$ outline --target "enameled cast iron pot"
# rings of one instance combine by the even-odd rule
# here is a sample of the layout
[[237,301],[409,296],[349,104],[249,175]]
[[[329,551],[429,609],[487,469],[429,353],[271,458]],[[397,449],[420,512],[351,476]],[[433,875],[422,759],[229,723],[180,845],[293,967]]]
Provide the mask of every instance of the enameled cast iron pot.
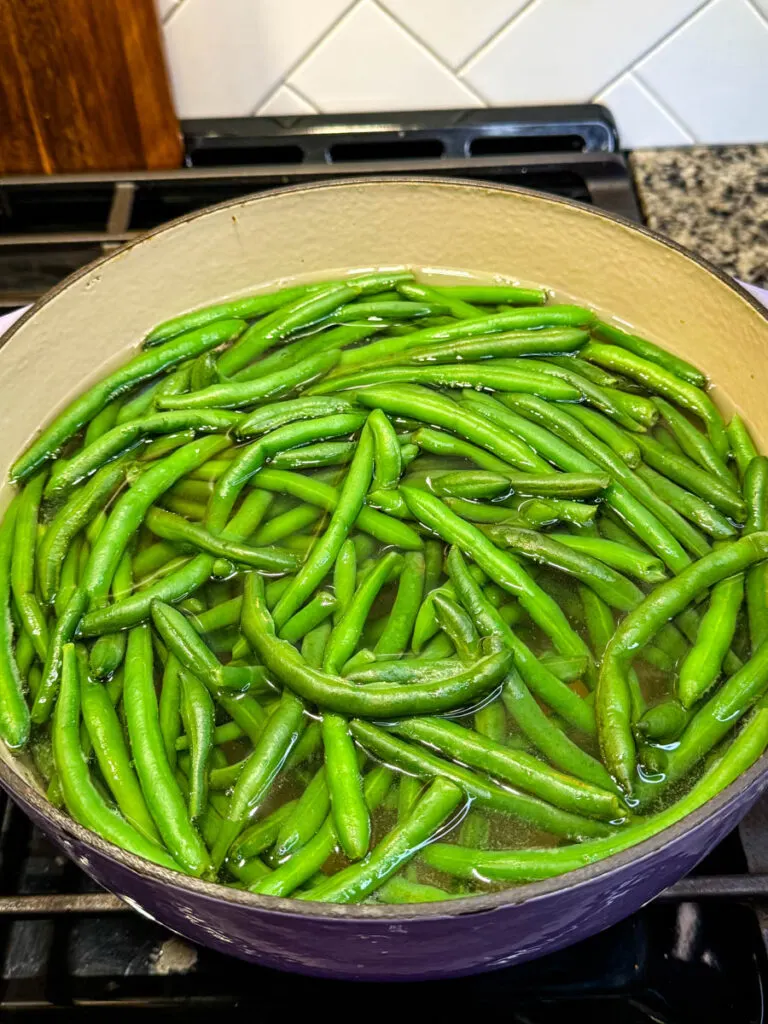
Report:
[[[16,324],[0,350],[0,478],[42,424],[92,381],[123,360],[150,326],[179,312],[300,275],[332,277],[336,271],[400,266],[457,268],[544,284],[614,315],[701,367],[717,384],[717,401],[746,415],[763,452],[768,450],[768,400],[762,367],[768,345],[768,323],[764,312],[746,292],[673,244],[616,217],[562,200],[502,186],[432,179],[371,179],[291,188],[225,204],[169,224],[69,278]],[[330,906],[257,896],[198,881],[142,861],[89,833],[47,802],[31,774],[5,750],[0,750],[0,783],[34,821],[94,879],[158,922],[197,942],[268,966],[329,976],[376,979],[437,978],[521,962],[580,940],[628,915],[691,869],[741,818],[768,782],[766,757],[717,798],[674,827],[624,853],[561,878],[443,904],[416,906]],[[8,505],[9,487],[2,485],[0,507]]]

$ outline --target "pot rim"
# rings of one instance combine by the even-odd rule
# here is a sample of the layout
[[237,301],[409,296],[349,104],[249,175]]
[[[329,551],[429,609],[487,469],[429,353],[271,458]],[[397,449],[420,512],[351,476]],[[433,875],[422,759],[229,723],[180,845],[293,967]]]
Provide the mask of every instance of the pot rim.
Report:
[[[152,881],[202,897],[236,905],[263,913],[350,921],[415,922],[509,909],[565,890],[581,887],[600,877],[609,877],[631,863],[653,858],[688,833],[725,811],[768,771],[768,751],[726,789],[692,813],[648,839],[591,865],[543,881],[531,882],[485,894],[477,894],[436,903],[401,905],[341,905],[305,902],[289,897],[263,896],[209,882],[158,866],[109,842],[57,809],[5,761],[0,759],[0,784],[10,795],[86,847]],[[736,280],[685,247],[655,231],[615,213],[587,206],[577,201],[513,185],[425,175],[373,175],[283,186],[209,206],[165,223],[77,270],[36,301],[1,337],[0,348],[43,307],[71,285],[100,266],[160,234],[219,210],[247,205],[282,194],[376,183],[448,186],[519,194],[545,202],[572,207],[586,214],[617,223],[651,239],[693,261],[748,302],[768,324],[768,310]]]

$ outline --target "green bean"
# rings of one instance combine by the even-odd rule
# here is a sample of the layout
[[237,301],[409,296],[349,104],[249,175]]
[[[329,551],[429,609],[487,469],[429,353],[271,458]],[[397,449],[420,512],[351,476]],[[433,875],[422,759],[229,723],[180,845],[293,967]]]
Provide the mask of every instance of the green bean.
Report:
[[374,449],[374,473],[372,486],[376,489],[389,489],[397,486],[402,472],[402,461],[400,443],[395,430],[384,412],[379,409],[374,409],[369,416],[369,422],[373,437]]
[[181,717],[189,744],[190,756],[188,810],[189,818],[194,821],[201,817],[206,807],[208,782],[208,765],[214,742],[214,727],[215,713],[213,702],[205,685],[195,676],[181,669],[179,674],[181,682]]
[[53,755],[57,775],[67,809],[76,821],[133,854],[150,860],[164,867],[179,870],[179,864],[157,844],[144,836],[107,804],[92,780],[80,741],[81,689],[77,654],[74,645],[67,643],[62,648],[62,680],[60,697],[57,703],[52,729]]
[[252,547],[224,538],[215,536],[199,526],[189,523],[182,518],[159,508],[150,508],[145,517],[145,524],[155,535],[178,544],[185,544],[205,552],[272,573],[293,571],[299,566],[296,556],[286,551],[276,548],[264,548]]
[[527,288],[511,285],[451,285],[449,286],[435,286],[434,291],[441,295],[449,298],[482,305],[523,305],[527,306],[542,305],[547,301],[547,293],[545,289]]
[[615,622],[613,613],[609,606],[587,585],[579,584],[579,594],[582,602],[589,641],[596,660],[600,660],[613,634],[615,627]]
[[417,683],[393,688],[387,684],[372,683],[363,688],[311,668],[292,645],[275,637],[273,624],[263,602],[263,585],[255,573],[246,577],[246,594],[243,607],[243,630],[252,647],[264,665],[300,696],[329,710],[348,715],[383,717],[450,710],[492,690],[509,666],[510,654],[501,650],[479,659],[471,671],[458,672],[455,676],[422,685]]
[[[524,502],[518,506],[517,512],[522,519],[521,525],[527,526],[537,529],[543,526],[561,522],[571,523],[579,527],[591,526],[594,522],[598,506],[585,504],[577,501],[562,500],[549,498],[544,500],[540,499],[534,499]],[[515,525],[509,518],[510,524]]]
[[311,356],[281,370],[249,381],[215,384],[202,390],[179,395],[162,396],[158,401],[162,409],[205,409],[238,408],[281,397],[327,373],[339,360],[339,352],[331,351]]
[[285,303],[275,308],[271,316],[252,326],[234,347],[228,350],[219,361],[219,369],[222,374],[230,376],[240,370],[262,353],[297,330],[323,320],[341,305],[362,294],[369,294],[385,290],[390,284],[405,279],[406,274],[396,272],[392,274],[374,274],[332,282],[313,288],[306,288],[303,294],[295,295]]
[[367,854],[371,836],[371,825],[370,816],[363,792],[363,785],[354,743],[349,733],[349,726],[346,718],[340,715],[324,712],[322,720],[322,733],[325,756],[327,784],[330,796],[332,821],[342,849],[349,859],[358,860]]
[[17,497],[7,510],[0,526],[0,735],[10,748],[17,749],[26,745],[30,731],[30,713],[23,694],[23,681],[14,655],[13,644],[14,629],[10,612],[12,560],[14,548],[15,530],[20,502]]
[[603,321],[598,321],[593,328],[593,333],[599,338],[621,347],[636,355],[661,367],[669,373],[699,388],[707,387],[707,378],[703,373],[686,361],[663,349],[651,342]]
[[321,329],[311,334],[304,336],[260,359],[236,373],[233,379],[238,382],[248,381],[296,364],[300,361],[321,352],[337,350],[358,342],[387,326],[379,321],[347,324],[327,329]]
[[179,661],[170,653],[164,667],[158,705],[158,719],[165,752],[171,770],[175,770],[177,757],[176,743],[181,734],[182,728],[181,705],[181,682]]
[[[568,683],[581,679],[587,671],[589,664],[589,660],[586,656],[566,658],[549,651],[543,653],[540,657],[542,664],[561,681]],[[504,607],[499,610],[499,615],[503,617]]]
[[[537,420],[546,421],[546,428],[527,416],[534,414],[527,409],[525,417],[495,401],[484,396],[473,396],[464,400],[472,409],[476,409],[491,422],[514,432],[534,446],[560,468],[570,472],[598,472],[600,468],[597,462],[583,454],[560,436],[565,436],[582,446],[586,442],[589,451],[593,441],[595,446],[602,444],[572,419],[561,421],[555,408],[547,405],[545,418],[542,409],[536,407]],[[623,486],[613,482],[605,493],[605,501],[619,513],[646,542],[651,549],[671,567],[681,567],[689,561],[683,550],[665,526]],[[605,452],[611,460],[624,465],[603,446]],[[573,438],[573,429],[580,432]],[[557,433],[552,432],[557,425]]]
[[272,466],[277,469],[294,470],[329,466],[346,465],[351,461],[356,447],[355,443],[350,441],[330,441],[280,453],[272,461]]
[[[320,830],[330,810],[330,795],[325,766],[321,767],[314,775],[299,799],[293,802],[291,813],[283,817],[275,838],[271,861],[279,863],[288,855],[305,846]],[[247,851],[247,856],[253,855],[250,851],[257,846],[263,846],[264,840],[256,841],[256,837],[261,835],[249,829],[237,840],[232,849],[239,852],[243,846]],[[241,842],[252,831],[251,841]]]
[[[91,670],[97,678],[102,679],[112,675],[122,662],[125,655],[126,635],[122,632],[101,635],[96,641],[91,649],[89,660]],[[113,579],[112,592],[115,600],[119,600],[130,593],[133,587],[133,565],[130,551],[126,549],[117,568]]]
[[169,605],[156,600],[151,607],[152,620],[158,632],[182,666],[210,686],[217,688],[246,689],[259,673],[259,666],[247,666],[239,667],[221,664],[202,640],[190,622],[181,612]]
[[48,630],[46,621],[34,591],[35,585],[35,560],[38,526],[38,512],[46,474],[43,470],[30,479],[19,496],[16,513],[10,576],[11,587],[22,625],[32,640],[37,655],[42,661],[45,657],[48,645]]
[[744,598],[744,577],[739,574],[720,581],[711,590],[709,607],[701,620],[695,642],[680,668],[677,683],[677,689],[680,700],[685,708],[690,708],[708,691],[718,677],[725,657],[731,645],[736,630],[737,618]]
[[662,399],[658,398],[654,402],[684,454],[724,483],[727,487],[732,488],[733,480],[724,460],[716,453],[712,445],[678,409]]
[[649,554],[645,554],[618,542],[593,537],[554,533],[549,535],[553,540],[577,551],[593,557],[616,569],[621,570],[647,583],[657,583],[667,578],[662,561]]
[[89,422],[84,435],[83,445],[86,446],[110,429],[114,426],[127,403],[122,400],[118,399],[109,403],[98,413]]
[[285,537],[293,538],[302,531],[323,519],[324,513],[322,507],[308,504],[302,504],[283,513],[275,516],[261,526],[252,539],[257,546],[268,547],[279,541],[284,541]]
[[672,698],[668,698],[656,704],[645,711],[635,724],[636,731],[647,740],[660,743],[669,743],[677,739],[683,731],[689,720],[690,715],[678,701]]
[[243,418],[239,415],[219,410],[201,409],[156,414],[124,423],[110,430],[70,459],[57,462],[57,474],[51,478],[46,489],[46,498],[61,498],[76,485],[101,467],[105,462],[130,448],[143,439],[154,434],[169,434],[190,429],[202,433],[227,433]]
[[180,431],[156,438],[155,440],[146,444],[137,454],[138,460],[144,462],[154,461],[164,457],[183,445],[195,439],[195,430]]
[[147,804],[166,845],[180,865],[189,873],[198,876],[208,869],[208,856],[198,834],[188,818],[183,796],[174,777],[165,752],[163,736],[160,729],[158,706],[154,688],[152,666],[152,650],[149,627],[139,626],[130,631],[126,656],[126,677],[131,683],[125,688],[123,699],[127,729],[135,766]]
[[[333,852],[338,840],[330,814],[320,829],[312,839],[288,860],[277,868],[268,879],[261,880],[249,888],[254,892],[285,897],[320,870]],[[393,773],[386,767],[380,765],[369,771],[364,780],[364,793],[368,810],[373,811],[380,804],[390,787]]]
[[509,787],[501,787],[476,772],[405,742],[377,726],[357,719],[350,723],[353,734],[363,746],[388,763],[421,777],[446,779],[458,786],[477,806],[513,815],[534,826],[567,838],[580,839],[608,834],[610,829],[600,822],[555,807],[544,801]]
[[454,657],[442,659],[429,659],[423,656],[416,658],[403,658],[396,660],[376,660],[374,655],[373,660],[368,660],[365,665],[361,665],[348,673],[348,678],[358,683],[366,684],[379,681],[399,684],[417,681],[426,681],[436,679],[444,679],[456,673],[462,667],[460,662]]
[[462,518],[478,524],[491,524],[511,522],[515,525],[528,525],[527,520],[505,506],[472,501],[461,498],[443,497],[443,502],[451,511]]
[[658,410],[651,399],[635,392],[622,391],[612,388],[607,388],[614,402],[638,422],[641,428],[650,429],[654,427],[658,420],[659,416]]
[[641,455],[639,447],[632,437],[605,416],[594,410],[578,405],[574,405],[569,409],[570,414],[597,437],[605,443],[629,466],[634,469],[641,463]]
[[142,589],[106,607],[94,610],[83,616],[79,621],[78,632],[80,636],[94,636],[129,628],[148,618],[152,604],[158,601],[171,604],[178,602],[194,593],[210,576],[214,560],[213,556],[200,554],[175,566],[170,574],[153,582],[143,581]]
[[150,841],[158,844],[162,841],[145,802],[123,733],[122,727],[108,692],[102,684],[89,680],[81,668],[80,675],[82,716],[102,774],[120,810],[130,825]]
[[653,437],[665,448],[678,455],[684,454],[683,450],[671,432],[663,426],[658,425],[653,428]]
[[467,570],[466,565],[458,549],[453,547],[448,558],[448,568],[457,593],[462,603],[472,617],[481,635],[501,637],[508,649],[512,652],[515,664],[537,696],[575,727],[590,736],[595,733],[594,715],[591,706],[561,682],[531,651],[506,623],[499,613],[488,601]]
[[257,821],[242,832],[231,848],[228,860],[228,867],[237,862],[241,863],[264,852],[274,845],[286,822],[292,817],[298,804],[298,800],[292,800],[283,804],[265,818]]
[[276,777],[297,739],[301,730],[304,713],[304,703],[287,690],[282,696],[277,709],[270,717],[258,741],[238,775],[227,812],[220,829],[212,855],[213,865],[217,868],[221,865],[231,846],[242,830],[252,808],[258,805],[268,793]]
[[486,451],[445,431],[432,429],[428,427],[421,427],[413,436],[413,440],[421,449],[437,455],[443,455],[468,459],[476,463],[480,468],[495,472],[508,472],[510,467],[507,463]]
[[538,476],[534,474],[494,473],[486,471],[463,471],[449,471],[435,479],[433,486],[435,493],[468,498],[500,497],[510,492],[541,496],[568,497],[591,497],[598,495],[610,485],[610,477],[606,474],[557,473]]
[[78,584],[80,565],[83,547],[87,546],[86,542],[80,537],[76,536],[70,545],[62,562],[59,567],[60,571],[56,594],[53,606],[56,618],[61,617]]
[[153,351],[140,354],[73,401],[40,435],[12,467],[11,478],[15,481],[24,480],[39,466],[54,456],[67,440],[71,437],[112,399],[143,380],[153,377],[184,360],[230,340],[244,328],[244,322],[239,320],[224,320],[184,335],[157,347]]
[[504,392],[533,392],[553,401],[573,401],[579,398],[579,393],[572,385],[542,373],[498,366],[496,361],[478,364],[468,363],[457,366],[383,366],[330,377],[311,387],[311,394],[324,394],[346,389],[379,385],[396,384],[402,382],[435,385],[451,388],[481,387]]
[[[630,729],[629,693],[626,673],[635,651],[643,647],[668,620],[683,611],[701,590],[714,585],[726,577],[742,571],[768,556],[768,533],[758,531],[702,558],[688,567],[676,578],[662,584],[622,621],[606,651],[601,665],[596,705],[600,743],[604,759],[612,774],[627,792],[632,791],[635,757],[635,748]],[[738,672],[726,685],[740,677]]]
[[758,454],[747,427],[741,416],[734,414],[726,429],[729,442],[736,464],[739,476],[742,482],[750,463]]
[[318,626],[334,613],[338,603],[335,596],[326,591],[319,591],[301,610],[296,613],[284,624],[279,633],[280,638],[295,644],[299,642],[305,635]]
[[450,543],[458,545],[502,588],[517,597],[528,614],[552,640],[558,650],[565,654],[588,654],[585,644],[573,630],[557,604],[543,592],[513,557],[500,550],[475,527],[456,516],[437,498],[412,488],[400,488],[412,511],[423,523]]
[[402,567],[402,556],[390,550],[379,560],[356,589],[345,612],[340,616],[331,633],[326,647],[323,668],[326,673],[337,674],[354,652],[371,608],[381,589],[385,585],[393,571]]
[[630,611],[642,600],[643,594],[635,584],[605,563],[577,546],[572,547],[557,540],[553,536],[502,524],[485,527],[486,535],[494,542],[517,552],[525,558],[575,577],[590,586],[608,605],[622,611]]
[[33,704],[30,711],[31,721],[38,725],[44,724],[50,717],[58,692],[62,667],[63,647],[73,639],[75,632],[87,605],[87,595],[80,585],[74,591],[63,613],[57,620],[51,635],[44,664],[43,675]]
[[370,430],[364,429],[361,435],[357,451],[338,497],[338,501],[325,532],[315,548],[275,607],[274,613],[275,623],[278,629],[297,611],[331,568],[348,534],[361,511],[373,472],[373,443]]
[[358,903],[379,887],[430,840],[463,799],[461,789],[439,778],[433,783],[405,821],[390,832],[359,865],[352,865],[298,896],[304,900],[343,903]]
[[460,408],[448,398],[416,385],[404,385],[396,388],[370,387],[365,389],[356,396],[359,403],[372,408],[381,408],[389,414],[410,416],[443,428],[487,450],[511,465],[527,472],[542,473],[552,472],[551,467],[526,444],[511,435],[502,433],[482,417]]
[[455,893],[450,893],[435,886],[420,883],[396,876],[389,879],[376,893],[376,899],[379,903],[399,905],[437,902],[459,898],[463,894]]
[[403,560],[403,570],[399,577],[397,593],[384,630],[373,650],[377,656],[392,656],[401,654],[406,650],[410,641],[419,607],[423,597],[426,568],[424,555],[420,552],[407,552]]
[[[705,501],[643,463],[636,471],[640,479],[657,493],[663,500],[697,527],[716,540],[726,540],[734,537],[737,531],[732,522]],[[701,544],[697,543],[697,549],[689,548],[700,557]],[[701,550],[702,555],[707,550]]]
[[439,342],[451,342],[515,329],[554,326],[589,326],[595,316],[589,311],[576,306],[562,306],[552,305],[539,308],[520,308],[470,320],[457,321],[450,324],[411,332],[401,337],[390,337],[344,353],[341,360],[341,367],[347,367],[388,359],[404,351]]
[[532,881],[551,877],[586,866],[648,839],[681,820],[707,802],[733,782],[761,756],[768,742],[768,710],[760,707],[741,733],[720,758],[685,796],[660,813],[634,823],[605,839],[593,840],[569,847],[504,851],[485,851],[462,848],[446,844],[434,844],[422,852],[422,860],[439,871],[465,878],[515,882]]
[[478,634],[471,619],[463,608],[444,594],[436,592],[433,601],[438,621],[441,627],[450,638],[455,647],[460,660],[466,662],[473,662],[478,656],[480,647]]
[[[613,388],[618,382],[618,378],[599,367],[582,359],[577,355],[548,355],[545,360],[554,365],[573,370],[583,377],[603,387]],[[620,401],[613,392],[611,397],[618,405]]]
[[502,701],[498,698],[491,701],[476,711],[473,717],[474,727],[477,733],[501,744],[505,744],[507,733],[507,723],[505,710]]
[[130,539],[137,530],[150,507],[171,485],[196,466],[201,464],[229,443],[224,438],[213,436],[195,441],[178,450],[161,462],[153,464],[120,496],[113,507],[106,526],[96,542],[90,555],[82,585],[89,598],[92,610],[103,606],[117,566]]
[[721,459],[727,457],[729,445],[721,415],[709,397],[705,393],[660,365],[617,346],[591,342],[581,350],[582,357],[599,365],[623,374],[641,383],[650,390],[698,415],[704,423],[715,451]]
[[614,821],[622,817],[626,812],[614,793],[580,781],[551,768],[535,757],[520,751],[512,751],[503,744],[448,720],[430,718],[404,719],[389,729],[398,735],[428,746],[446,757],[453,759],[493,777],[502,779],[564,810],[607,821]]
[[[605,445],[560,407],[526,396],[524,401],[517,401],[524,396],[515,396],[514,409],[544,425],[558,436],[585,454],[590,465],[594,465],[593,460],[611,473],[615,481],[606,493],[605,498],[637,531],[642,528],[641,537],[674,572],[680,571],[690,560],[679,543],[682,539],[697,554],[707,550],[706,543],[702,548],[700,535],[649,487],[620,459]],[[643,515],[636,503],[640,503],[648,514]],[[626,501],[628,497],[636,499],[634,503]]]
[[337,414],[348,414],[354,411],[353,403],[345,396],[310,396],[270,403],[253,411],[237,427],[235,431],[238,437],[245,438],[268,433],[279,428],[302,420],[319,418]]
[[448,289],[439,289],[411,282],[403,282],[397,285],[397,292],[414,302],[436,303],[444,305],[451,316],[457,319],[474,319],[484,314]]
[[637,442],[645,460],[652,468],[679,483],[687,489],[710,503],[725,514],[739,521],[743,521],[746,509],[743,500],[730,484],[723,484],[721,480],[712,476],[710,472],[703,470],[685,456],[678,456],[664,448],[659,443],[648,437],[638,437]]
[[[768,636],[768,571],[764,563],[750,567],[746,575],[745,592],[751,649],[753,653],[759,648]],[[744,475],[743,487],[747,511],[744,533],[747,534],[768,528],[768,459],[762,456],[758,456],[750,462]]]
[[309,285],[299,285],[272,292],[248,296],[209,306],[177,316],[158,325],[149,333],[143,343],[145,347],[150,347],[177,335],[222,319],[239,318],[245,320],[249,320],[262,316],[303,296],[314,288]]
[[444,315],[450,311],[448,305],[442,302],[422,303],[410,301],[402,301],[398,298],[361,303],[355,302],[340,307],[327,318],[332,323],[342,323],[353,321],[374,319],[379,320],[400,320],[418,319]]
[[214,534],[221,531],[243,487],[264,465],[268,458],[280,451],[310,442],[344,435],[358,429],[364,423],[364,416],[356,414],[339,414],[296,423],[292,423],[264,435],[257,441],[242,449],[216,484],[206,516],[206,525]]
[[[567,327],[546,329],[503,332],[462,340],[424,345],[393,356],[377,365],[412,364],[410,365],[468,362],[479,360],[512,358],[530,355],[548,356],[554,353],[570,353],[584,345],[589,337],[587,331]],[[519,359],[521,365],[528,360]]]

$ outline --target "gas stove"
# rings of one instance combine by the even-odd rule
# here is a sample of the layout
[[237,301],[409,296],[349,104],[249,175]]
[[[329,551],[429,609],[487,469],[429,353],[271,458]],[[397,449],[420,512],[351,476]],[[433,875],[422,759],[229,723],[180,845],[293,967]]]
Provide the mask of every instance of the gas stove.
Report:
[[[0,1014],[30,1019],[66,1014],[70,1020],[120,1019],[140,1009],[147,1019],[196,1021],[224,1011],[232,1019],[311,1006],[355,1006],[358,1014],[399,1012],[416,997],[434,1013],[480,1009],[517,1024],[547,1024],[578,1015],[594,1024],[605,1022],[683,1024],[757,1024],[764,1019],[764,984],[768,976],[768,801],[763,803],[688,877],[662,894],[653,904],[606,932],[536,962],[477,976],[405,987],[290,977],[189,945],[98,888],[70,862],[61,856],[9,801],[0,801]],[[613,119],[603,107],[579,106],[194,121],[184,123],[185,165],[177,171],[0,178],[0,314],[33,301],[71,272],[144,231],[211,204],[283,185],[373,174],[457,177],[519,185],[570,198],[640,221],[641,213]]]

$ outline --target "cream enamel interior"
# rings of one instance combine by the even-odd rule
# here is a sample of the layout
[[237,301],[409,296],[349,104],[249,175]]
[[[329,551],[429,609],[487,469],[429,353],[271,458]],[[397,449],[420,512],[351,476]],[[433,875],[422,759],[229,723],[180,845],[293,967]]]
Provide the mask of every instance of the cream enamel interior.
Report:
[[[760,368],[768,345],[768,320],[747,296],[679,250],[620,221],[573,204],[514,189],[440,180],[373,179],[304,187],[252,197],[170,224],[75,277],[45,300],[13,332],[0,351],[0,479],[6,481],[10,465],[43,424],[89,384],[126,359],[151,326],[182,311],[282,283],[286,279],[333,276],[334,272],[387,267],[451,268],[547,286],[609,314],[702,368],[716,384],[715,397],[724,410],[738,409],[748,420],[762,451],[768,451],[768,410]],[[0,490],[0,507],[6,506],[11,491],[5,482]]]

